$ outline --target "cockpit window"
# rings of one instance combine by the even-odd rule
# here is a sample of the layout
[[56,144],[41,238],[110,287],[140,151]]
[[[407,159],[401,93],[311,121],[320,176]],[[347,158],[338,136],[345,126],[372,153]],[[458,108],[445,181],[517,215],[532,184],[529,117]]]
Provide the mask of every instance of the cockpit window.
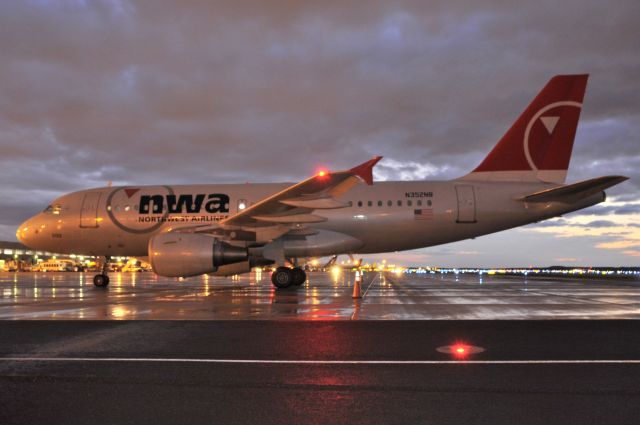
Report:
[[59,215],[62,209],[61,205],[48,205],[43,212],[44,213],[50,214]]

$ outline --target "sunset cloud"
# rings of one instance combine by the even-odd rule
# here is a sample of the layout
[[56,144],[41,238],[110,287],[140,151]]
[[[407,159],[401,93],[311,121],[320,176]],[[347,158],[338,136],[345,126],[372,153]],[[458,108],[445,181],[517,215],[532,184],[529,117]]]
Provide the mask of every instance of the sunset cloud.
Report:
[[[632,177],[607,193],[613,201],[552,222],[463,243],[403,254],[408,262],[426,261],[530,264],[537,254],[541,263],[560,258],[580,258],[587,263],[602,261],[634,263],[640,216],[640,151],[636,135],[640,134],[639,30],[640,2],[633,0],[581,0],[511,3],[495,0],[472,2],[431,1],[307,2],[130,1],[12,0],[0,2],[0,240],[15,240],[15,226],[63,193],[107,184],[157,184],[297,181],[312,174],[318,165],[341,170],[380,154],[385,157],[375,172],[379,180],[448,179],[464,175],[481,161],[529,101],[553,74],[590,73],[590,78],[568,178],[570,182],[611,173]],[[554,250],[579,251],[546,256],[544,243],[554,242]]]

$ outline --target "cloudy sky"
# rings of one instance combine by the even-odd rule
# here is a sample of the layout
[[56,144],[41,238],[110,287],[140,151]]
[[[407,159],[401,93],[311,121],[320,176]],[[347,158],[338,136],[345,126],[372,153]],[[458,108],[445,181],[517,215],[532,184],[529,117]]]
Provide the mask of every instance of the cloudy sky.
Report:
[[299,180],[314,172],[319,163],[334,169],[349,167],[375,155],[385,156],[376,173],[378,179],[446,179],[460,176],[476,166],[547,80],[560,72],[591,74],[569,174],[569,181],[609,174],[625,174],[632,179],[609,191],[608,202],[554,221],[448,245],[383,257],[409,264],[469,266],[576,264],[637,265],[640,261],[640,30],[640,3],[636,0],[536,1],[514,6],[512,1],[325,1],[321,2],[285,1],[87,1],[6,0],[0,4],[0,240],[15,240],[15,227],[61,193],[106,184],[158,184]]

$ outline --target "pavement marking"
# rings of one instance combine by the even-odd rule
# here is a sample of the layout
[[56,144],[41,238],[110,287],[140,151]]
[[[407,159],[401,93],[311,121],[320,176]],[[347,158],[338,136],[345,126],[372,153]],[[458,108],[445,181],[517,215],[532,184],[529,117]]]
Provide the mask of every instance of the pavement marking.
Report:
[[640,364],[640,359],[620,359],[604,360],[600,359],[586,360],[577,359],[569,360],[294,360],[260,359],[217,359],[195,358],[122,358],[60,357],[3,357],[0,361],[11,362],[107,362],[172,363],[201,363],[224,364],[267,364],[316,365],[432,365],[455,364],[482,364],[495,365],[556,364]]
[[378,280],[381,274],[377,273],[370,282],[369,286],[367,288],[362,296],[363,299],[367,294],[369,290],[377,278]]

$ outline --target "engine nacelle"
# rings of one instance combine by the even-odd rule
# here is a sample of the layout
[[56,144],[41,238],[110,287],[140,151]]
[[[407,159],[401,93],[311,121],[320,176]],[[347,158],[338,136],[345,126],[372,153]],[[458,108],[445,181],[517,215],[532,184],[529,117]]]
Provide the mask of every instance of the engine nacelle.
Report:
[[220,266],[242,262],[248,260],[248,254],[247,249],[233,246],[209,235],[188,233],[164,233],[153,236],[149,241],[148,248],[150,263],[155,273],[167,277],[187,277],[216,272]]

